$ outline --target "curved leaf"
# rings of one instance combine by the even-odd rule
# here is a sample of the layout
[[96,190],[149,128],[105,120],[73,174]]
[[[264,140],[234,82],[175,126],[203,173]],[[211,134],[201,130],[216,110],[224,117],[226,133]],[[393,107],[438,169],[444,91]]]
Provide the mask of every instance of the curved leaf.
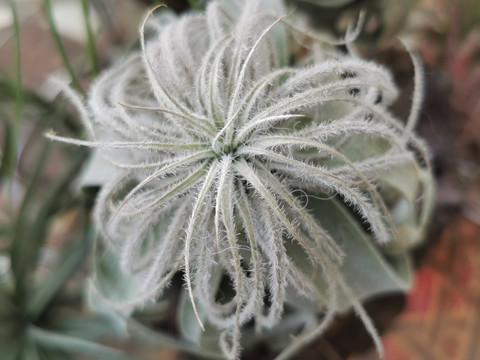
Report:
[[[329,233],[342,248],[345,253],[345,257],[340,270],[346,282],[358,299],[362,300],[375,295],[408,290],[411,285],[411,266],[406,252],[387,256],[375,245],[373,240],[360,226],[350,212],[346,209],[335,199],[323,200],[319,198],[309,197],[308,207],[319,220]],[[287,244],[289,254],[303,269],[306,274],[311,274],[313,270],[303,250],[297,249],[291,244]],[[326,295],[326,286],[319,269],[316,275],[318,290]],[[338,307],[340,311],[347,310],[352,304],[346,299],[340,297]],[[316,304],[310,303],[310,309],[322,309]],[[308,306],[309,301],[305,299],[306,304],[303,306]]]

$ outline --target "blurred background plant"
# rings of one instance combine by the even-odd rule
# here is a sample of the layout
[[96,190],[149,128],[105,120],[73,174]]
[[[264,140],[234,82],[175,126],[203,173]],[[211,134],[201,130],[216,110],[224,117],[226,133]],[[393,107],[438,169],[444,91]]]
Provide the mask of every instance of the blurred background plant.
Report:
[[[88,153],[80,148],[53,145],[43,138],[43,132],[51,128],[73,137],[82,137],[82,130],[74,111],[58,94],[59,89],[48,79],[52,73],[71,79],[72,86],[82,93],[102,69],[137,45],[137,26],[144,12],[158,1],[98,0],[12,0],[0,4],[0,141],[1,147],[0,188],[0,354],[7,354],[5,359],[66,359],[77,355],[103,359],[131,359],[134,355],[154,359],[177,359],[184,355],[164,348],[174,346],[194,355],[197,349],[189,343],[163,334],[160,329],[174,332],[179,330],[173,313],[186,302],[179,298],[181,286],[173,286],[170,298],[165,298],[154,307],[138,311],[130,321],[124,322],[99,305],[88,291],[88,276],[95,262],[94,230],[88,218],[96,188],[79,191],[80,172]],[[378,60],[395,69],[396,78],[406,94],[397,104],[396,113],[405,118],[413,74],[409,58],[395,37],[402,33],[419,49],[427,66],[427,96],[420,128],[433,148],[440,188],[436,219],[430,239],[434,239],[459,212],[475,224],[480,224],[480,176],[478,166],[480,147],[480,6],[476,0],[410,0],[406,1],[334,0],[289,0],[289,4],[311,17],[312,24],[331,36],[342,35],[361,9],[367,9],[367,18],[357,48],[361,54]],[[369,340],[352,314],[339,318],[323,339],[299,356],[303,359],[342,359],[369,346]],[[368,302],[366,306],[380,330],[387,328],[406,302],[401,295]],[[172,9],[179,12],[203,8],[204,1],[166,1]],[[118,281],[115,262],[104,256],[98,263],[107,279]],[[196,331],[180,324],[180,332],[191,335],[189,340],[199,341]],[[262,349],[257,349],[256,358],[269,358]],[[281,337],[273,337],[273,342],[286,340]],[[133,338],[125,338],[128,329]],[[91,306],[101,311],[92,313]],[[429,254],[425,248],[422,258]],[[215,355],[203,353],[208,358]]]
[[[84,303],[84,283],[94,236],[88,213],[91,206],[91,198],[75,190],[75,182],[88,152],[83,149],[57,148],[42,137],[45,129],[55,126],[73,136],[81,136],[81,130],[75,117],[61,99],[48,98],[40,86],[44,74],[32,71],[32,67],[45,65],[44,58],[32,58],[29,49],[34,33],[30,27],[37,13],[31,6],[42,8],[43,19],[49,24],[55,47],[39,49],[39,54],[57,51],[77,88],[81,89],[77,74],[81,73],[70,61],[54,20],[52,2],[36,3],[10,1],[2,6],[0,13],[4,22],[10,21],[11,26],[2,29],[2,67],[0,77],[0,107],[2,147],[0,173],[1,178],[0,249],[0,349],[3,359],[65,359],[77,354],[89,355],[101,359],[131,359],[121,351],[96,342],[99,338],[105,339],[122,336],[120,329],[107,319],[88,310]],[[98,71],[92,33],[88,31],[88,53],[85,57],[91,59],[91,64],[82,66],[93,74]],[[91,24],[87,11],[83,11],[84,24]],[[87,1],[82,1],[82,8],[87,10]]]

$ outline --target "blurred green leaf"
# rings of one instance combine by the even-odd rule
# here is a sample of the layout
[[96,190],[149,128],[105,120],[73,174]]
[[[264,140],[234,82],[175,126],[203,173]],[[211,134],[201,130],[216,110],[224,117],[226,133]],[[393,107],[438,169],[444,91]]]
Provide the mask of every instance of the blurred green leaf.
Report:
[[66,188],[73,179],[85,157],[86,152],[80,151],[72,160],[71,164],[66,170],[49,188],[42,201],[41,206],[35,214],[30,214],[35,197],[38,184],[41,172],[44,168],[51,145],[47,141],[38,160],[37,166],[27,188],[17,219],[14,235],[12,241],[12,265],[14,277],[17,283],[17,290],[19,294],[19,298],[22,298],[26,289],[25,280],[29,270],[35,265],[35,260],[39,249],[42,245],[49,225],[49,219],[54,212],[58,210],[59,202]]
[[386,185],[386,192],[397,193],[398,198],[392,209],[392,218],[397,226],[397,230],[401,243],[389,245],[389,249],[399,251],[403,248],[407,248],[415,245],[424,238],[426,225],[429,220],[433,206],[434,196],[434,189],[431,175],[425,170],[411,164],[393,169],[380,177],[380,181]]
[[89,57],[92,64],[93,75],[95,76],[98,74],[99,70],[95,42],[95,38],[93,34],[90,19],[90,14],[89,10],[90,0],[81,0],[83,17],[84,17],[84,22],[87,35],[87,48]]
[[53,16],[51,0],[44,0],[44,7],[48,24],[54,40],[56,46],[62,58],[63,63],[66,69],[70,76],[72,83],[73,87],[82,94],[85,95],[85,93],[81,86],[79,81],[76,75],[72,65],[68,57],[60,36],[57,29],[55,21]]
[[33,200],[41,174],[47,159],[50,149],[50,142],[44,144],[38,157],[36,166],[31,177],[18,213],[11,244],[11,253],[12,271],[16,284],[16,288],[19,299],[23,299],[25,291],[25,280],[28,270],[33,266],[32,261],[40,244],[38,241],[32,241],[30,237],[39,235],[31,231],[28,212],[30,209],[30,204]]
[[28,335],[30,339],[40,346],[54,350],[58,350],[73,354],[81,354],[94,356],[100,359],[113,360],[133,360],[137,358],[127,355],[118,350],[86,340],[48,331],[35,326],[31,326],[28,331]]
[[260,334],[256,334],[253,328],[243,332],[241,343],[244,348],[252,348],[255,344],[264,343],[274,352],[279,352],[284,348],[286,344],[290,343],[292,338],[292,334],[298,333],[303,329],[317,324],[317,314],[300,310],[285,314],[279,322],[279,323],[270,329],[262,331]]
[[72,246],[64,255],[62,263],[56,268],[44,282],[40,284],[27,303],[27,312],[32,319],[37,319],[64,283],[75,270],[88,253],[93,240],[93,229],[86,227],[82,239]]
[[22,339],[16,338],[11,338],[1,337],[0,340],[0,348],[2,356],[2,360],[24,360],[20,358],[20,353],[23,345],[22,343]]
[[77,337],[88,340],[96,340],[107,337],[113,337],[120,334],[115,332],[110,323],[111,322],[105,321],[104,317],[76,313],[69,311],[57,311],[48,321],[48,329],[54,332],[74,337]]
[[8,119],[2,120],[3,130],[5,135],[3,141],[3,146],[0,161],[0,179],[7,179],[11,174],[12,170],[11,170],[14,165],[12,162],[12,159],[16,159],[16,141],[14,141],[14,136],[8,135],[13,133],[12,127],[9,123]]
[[23,108],[23,92],[21,66],[20,37],[20,30],[16,5],[14,0],[10,0],[10,4],[13,21],[15,44],[15,84],[14,88],[15,96],[14,117],[13,126],[6,127],[5,130],[10,130],[5,133],[5,147],[2,158],[1,174],[3,173],[3,169],[11,176],[13,176],[15,169],[17,157],[17,150],[20,133]]
[[[194,312],[190,297],[188,296],[188,292],[183,289],[180,296],[180,300],[178,314],[178,323],[180,332],[183,338],[192,343],[197,345],[200,343],[203,333],[203,331],[199,324]],[[216,294],[220,285],[222,279],[223,273],[219,267],[210,280],[210,290],[212,294]],[[199,317],[205,324],[206,316],[205,312],[200,304],[197,304]]]
[[[128,320],[128,329],[134,341],[138,341],[143,348],[148,348],[154,350],[156,349],[175,348],[187,353],[207,359],[224,359],[224,356],[220,352],[216,351],[212,352],[199,347],[195,345],[163,333],[159,331],[155,331],[147,327],[132,319]],[[218,348],[218,330],[216,333],[216,343]]]
[[[138,285],[134,278],[124,273],[120,266],[118,257],[112,252],[107,249],[100,252],[97,248],[95,259],[95,263],[96,269],[95,274],[94,285],[103,296],[108,300],[115,302],[126,302],[134,299],[138,289]],[[133,306],[131,309],[127,309],[126,312],[129,313],[133,310]]]
[[28,339],[24,339],[22,346],[20,359],[31,360],[41,360],[41,356],[38,348],[36,344]]
[[111,306],[109,302],[123,302],[132,300],[137,290],[137,285],[133,278],[124,273],[120,267],[117,256],[107,249],[101,250],[97,240],[94,258],[95,274],[95,278],[88,284],[86,289],[87,297],[86,301],[90,309],[95,312],[98,316],[101,316],[111,325],[115,332],[123,336],[127,335],[127,322],[126,318],[132,313],[133,307],[118,310]]
[[0,286],[0,323],[2,323],[6,317],[10,316],[11,314],[15,312],[15,306],[12,297],[7,291],[4,287]]

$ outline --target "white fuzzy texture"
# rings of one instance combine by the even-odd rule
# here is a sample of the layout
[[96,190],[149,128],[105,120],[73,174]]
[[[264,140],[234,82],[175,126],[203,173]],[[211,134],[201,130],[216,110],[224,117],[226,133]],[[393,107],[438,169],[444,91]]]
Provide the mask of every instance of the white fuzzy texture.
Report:
[[[305,194],[336,194],[355,209],[368,225],[378,244],[395,240],[395,232],[387,210],[376,188],[375,180],[378,175],[396,166],[416,161],[407,144],[413,145],[419,153],[426,153],[421,143],[411,131],[416,119],[410,119],[407,128],[386,111],[398,94],[390,73],[374,63],[336,53],[332,47],[320,55],[317,48],[301,66],[282,67],[273,37],[300,31],[283,24],[281,15],[262,10],[260,1],[212,1],[204,14],[179,17],[149,14],[140,31],[142,51],[102,74],[91,88],[87,110],[77,101],[92,136],[91,141],[77,141],[50,135],[52,139],[99,148],[107,160],[120,168],[121,176],[105,186],[97,200],[95,218],[107,244],[118,254],[122,268],[141,283],[136,299],[116,306],[140,306],[160,296],[175,272],[183,269],[187,288],[194,308],[202,307],[209,321],[222,329],[221,346],[227,358],[239,358],[240,327],[253,318],[258,328],[274,326],[281,318],[288,286],[315,300],[319,297],[310,274],[304,274],[291,259],[284,244],[290,240],[304,249],[305,257],[324,274],[329,292],[328,312],[316,330],[299,338],[302,345],[319,335],[334,316],[336,296],[351,295],[338,271],[343,259],[343,251],[315,217],[306,208]],[[382,139],[387,145],[386,152],[352,159],[342,153],[344,145],[359,139]],[[218,303],[209,288],[209,281],[219,266],[230,279],[236,295],[226,303]],[[374,338],[376,333],[358,302],[350,299]],[[94,136],[97,131],[109,131],[116,142],[98,142]],[[116,151],[127,152],[130,163],[119,162]],[[284,27],[282,32],[274,32],[277,27]],[[418,113],[416,101],[413,117]]]

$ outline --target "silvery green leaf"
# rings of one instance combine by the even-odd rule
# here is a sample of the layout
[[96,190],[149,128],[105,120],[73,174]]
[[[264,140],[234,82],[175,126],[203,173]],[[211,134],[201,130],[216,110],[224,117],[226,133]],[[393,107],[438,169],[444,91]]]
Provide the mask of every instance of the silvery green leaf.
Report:
[[118,259],[107,249],[100,254],[97,253],[95,261],[96,271],[94,279],[87,284],[86,289],[86,301],[89,307],[96,313],[110,323],[112,327],[118,335],[127,336],[127,322],[126,318],[134,309],[130,307],[122,309],[116,309],[111,303],[125,301],[131,299],[137,290],[134,279],[126,275],[119,266]]
[[[183,289],[180,295],[180,302],[178,312],[178,322],[179,330],[183,338],[194,344],[199,345],[204,335],[206,335],[201,328],[195,315],[193,309],[188,293]],[[223,274],[222,271],[216,271],[210,280],[211,289],[210,290],[212,294],[216,294]],[[206,318],[206,312],[199,306],[198,312],[201,320],[205,322]],[[215,344],[215,349],[217,348]]]
[[[362,300],[385,293],[404,291],[411,287],[411,265],[406,252],[394,255],[387,255],[382,253],[378,246],[374,245],[374,241],[360,226],[350,212],[335,199],[326,200],[310,197],[308,203],[308,208],[314,213],[316,217],[321,218],[326,228],[345,252],[345,256],[340,271],[349,287],[351,288],[357,299]],[[320,292],[326,297],[327,288],[320,272],[315,277]],[[350,300],[342,296],[338,305],[340,310],[347,310],[351,305]],[[303,300],[307,309],[312,309],[317,306],[317,311],[321,311],[323,307],[311,302]],[[303,271],[310,276],[313,270],[307,262],[303,261]],[[300,264],[305,255],[297,252]],[[288,254],[296,254],[290,249]]]
[[[196,318],[187,292],[182,291],[180,296],[180,300],[178,316],[178,323],[180,332],[183,338],[192,343],[198,345],[200,342],[203,332]],[[205,322],[205,313],[199,305],[198,311],[199,317]]]
[[386,191],[392,191],[400,195],[397,198],[391,209],[392,220],[397,224],[397,230],[402,241],[401,243],[391,244],[388,247],[393,250],[399,247],[410,247],[419,243],[423,238],[425,234],[426,225],[430,218],[434,201],[434,186],[432,176],[428,172],[414,164],[409,164],[396,168],[381,175],[381,181],[387,185]]

